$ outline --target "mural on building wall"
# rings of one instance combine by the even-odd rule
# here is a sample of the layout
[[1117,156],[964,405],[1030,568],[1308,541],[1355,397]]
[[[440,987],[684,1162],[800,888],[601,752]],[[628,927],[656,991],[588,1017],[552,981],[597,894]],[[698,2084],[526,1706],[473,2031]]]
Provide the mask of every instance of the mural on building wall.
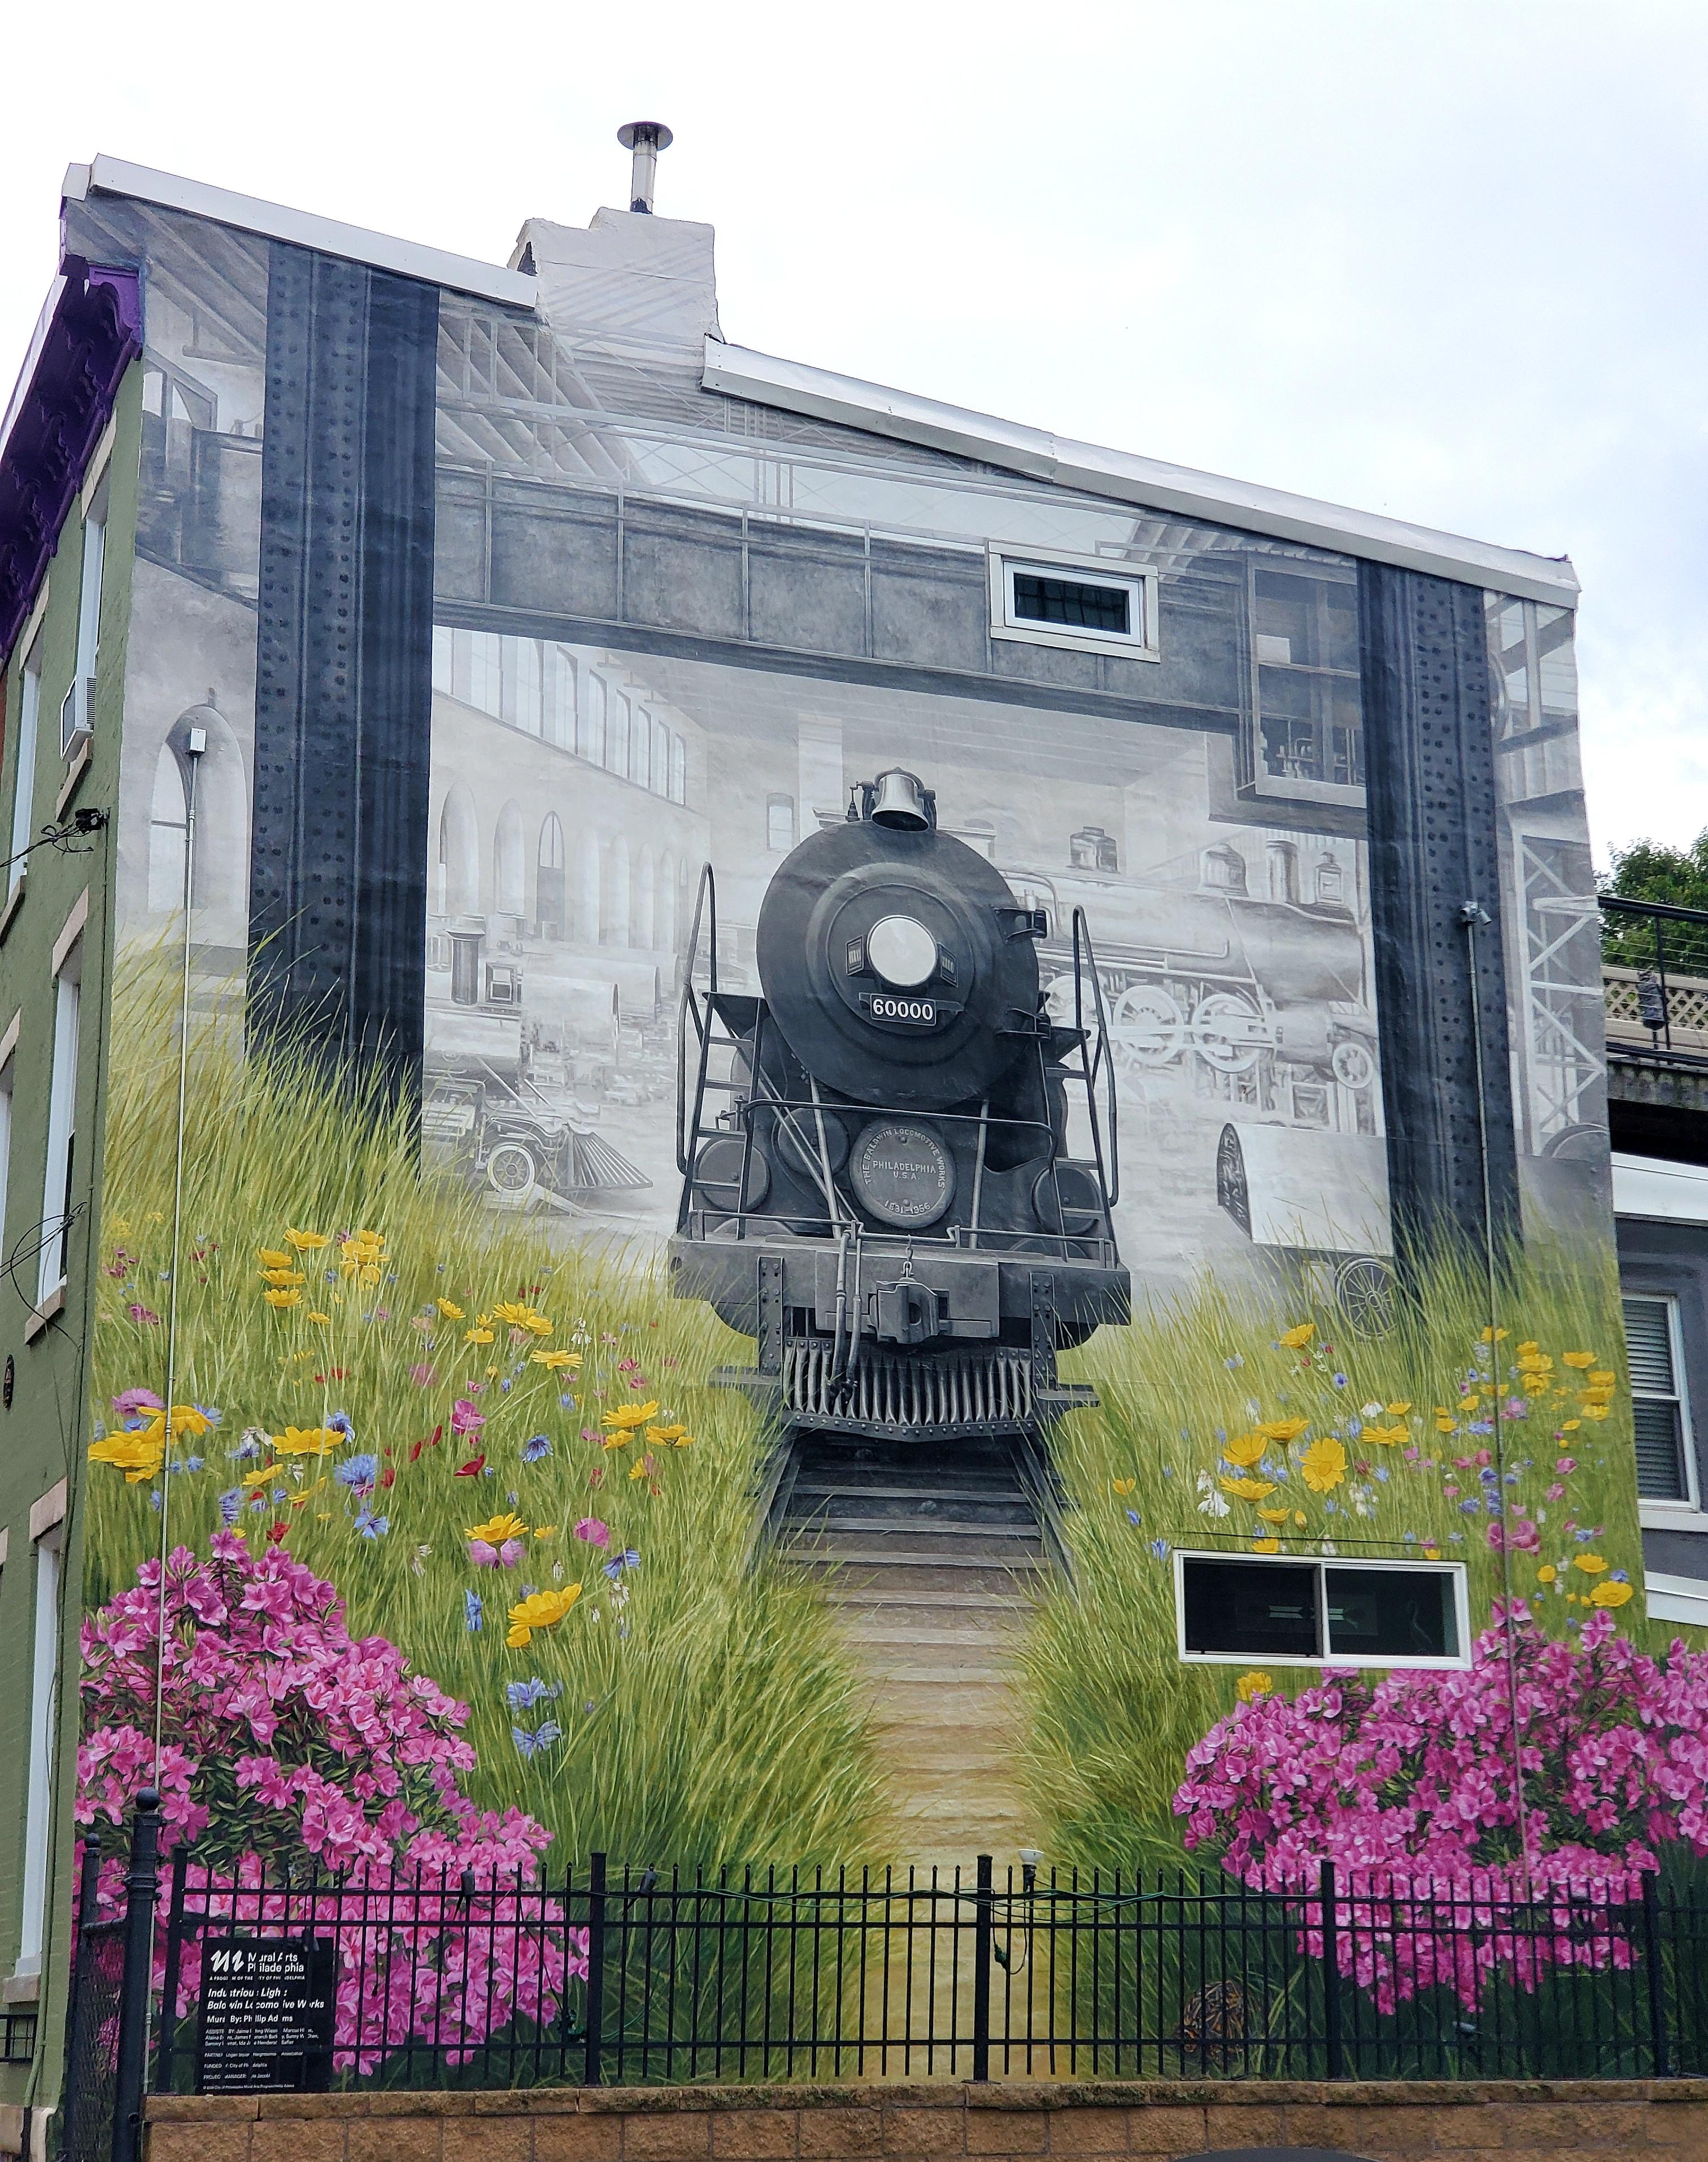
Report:
[[[1585,1266],[1570,1282],[1533,1272],[1492,1335],[1477,1278],[1449,1266],[1420,1322],[1396,1315],[1364,807],[1354,567],[1345,558],[1058,498],[896,446],[717,405],[685,373],[626,374],[608,354],[445,296],[440,334],[439,589],[432,645],[420,1127],[311,1061],[261,1051],[245,1063],[235,1019],[249,956],[267,251],[242,237],[123,204],[101,207],[98,252],[148,255],[143,512],[130,638],[118,833],[122,893],[86,1534],[83,1821],[120,1897],[116,1825],[152,1758],[153,1678],[165,1615],[170,1835],[221,1867],[549,1867],[603,1845],[628,1859],[839,1859],[916,1849],[861,1695],[864,1670],[822,1596],[785,1570],[750,1565],[771,1434],[718,1367],[744,1355],[703,1307],[671,1299],[656,1264],[681,1193],[675,1153],[679,1008],[703,866],[714,870],[721,982],[756,990],[755,928],[767,883],[802,838],[844,817],[851,786],[889,765],[917,771],[943,822],[1044,917],[1038,962],[1059,1019],[1082,909],[1107,1005],[1125,1190],[1115,1224],[1142,1308],[1131,1329],[1102,1329],[1072,1371],[1102,1392],[1052,1436],[1077,1593],[1041,1598],[1012,1754],[1053,1854],[1226,1856],[1250,1881],[1339,1851],[1345,1827],[1306,1811],[1267,1846],[1251,1830],[1287,1764],[1411,1720],[1408,1779],[1437,1780],[1432,1736],[1506,1688],[1496,1603],[1525,1602],[1524,1660],[1608,1731],[1679,1718],[1687,1679],[1629,1664],[1640,1622],[1635,1491],[1615,1311],[1585,1206],[1606,1159],[1567,618],[1491,596],[1504,902],[1526,1203],[1577,1222]],[[1458,1602],[1436,1609],[1445,1673],[1313,1687],[1336,1647],[1183,1659],[1182,1555],[1429,1566]],[[1006,650],[986,635],[986,541],[1073,550],[1155,571],[1161,582],[1162,665]],[[187,730],[210,744],[198,775],[195,1016],[185,1212],[172,1246],[175,1068],[170,1042],[185,848]],[[1550,1820],[1551,1851],[1642,1873],[1639,1838],[1690,1837],[1687,1798],[1582,1798]],[[1472,1839],[1379,1803],[1385,1852],[1418,1867],[1467,1871],[1512,1861],[1507,1802]],[[514,1974],[457,2002],[471,2034],[504,2024],[520,2002]],[[647,633],[643,617],[686,594],[701,629]],[[606,532],[621,592],[590,600]],[[360,1976],[340,2032],[358,2063]]]

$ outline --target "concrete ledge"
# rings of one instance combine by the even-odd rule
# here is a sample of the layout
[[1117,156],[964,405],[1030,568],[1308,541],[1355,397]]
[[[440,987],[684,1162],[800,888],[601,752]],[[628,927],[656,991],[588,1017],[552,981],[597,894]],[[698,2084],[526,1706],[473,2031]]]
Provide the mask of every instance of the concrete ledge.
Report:
[[148,2102],[147,2162],[935,2162],[936,2157],[1130,2156],[1171,2162],[1240,2148],[1329,2149],[1377,2162],[1592,2161],[1647,2154],[1659,2162],[1708,2162],[1708,2081],[1100,2081],[1000,2080],[982,2086],[951,2082],[702,2086],[220,2097],[152,2097]]

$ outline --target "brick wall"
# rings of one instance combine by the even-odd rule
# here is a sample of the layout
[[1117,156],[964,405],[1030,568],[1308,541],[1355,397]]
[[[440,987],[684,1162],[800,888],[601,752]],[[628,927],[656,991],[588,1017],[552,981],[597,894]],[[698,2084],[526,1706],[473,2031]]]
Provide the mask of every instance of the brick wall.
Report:
[[1314,2150],[1377,2162],[1618,2162],[1651,2154],[1656,2162],[1708,2162],[1708,2083],[1677,2082],[1075,2084],[1056,2082],[624,2090],[546,2089],[514,2092],[150,2099],[146,2162],[936,2162],[937,2157],[1131,2156],[1162,2162],[1239,2150]]

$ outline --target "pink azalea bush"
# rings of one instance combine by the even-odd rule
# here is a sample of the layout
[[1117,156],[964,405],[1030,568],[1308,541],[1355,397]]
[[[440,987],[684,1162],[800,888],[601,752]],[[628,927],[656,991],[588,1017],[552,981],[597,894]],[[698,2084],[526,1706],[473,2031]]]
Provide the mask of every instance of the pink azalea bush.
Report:
[[[1675,1642],[1664,1661],[1642,1656],[1605,1612],[1593,1615],[1574,1642],[1549,1638],[1519,1605],[1476,1641],[1469,1669],[1396,1674],[1370,1686],[1356,1674],[1335,1671],[1292,1700],[1266,1691],[1241,1704],[1192,1748],[1173,1804],[1189,1846],[1220,1853],[1225,1869],[1253,1889],[1314,1893],[1324,1860],[1335,1865],[1343,1904],[1339,1963],[1387,2010],[1433,1986],[1449,1986],[1469,2008],[1495,1977],[1533,1990],[1548,1967],[1630,1966],[1632,1942],[1606,1905],[1637,1900],[1665,1841],[1708,1855],[1708,1656]],[[1524,1861],[1512,1746],[1515,1695],[1529,1861]],[[1592,1924],[1571,1914],[1572,1896],[1604,1903]],[[1308,1950],[1320,1956],[1323,1935],[1312,1918],[1300,1933]]]
[[[439,2044],[454,2064],[514,2018],[550,2022],[570,1981],[586,1977],[587,1938],[537,1887],[549,1831],[520,1810],[483,1813],[458,1791],[456,1775],[473,1767],[475,1752],[459,1731],[469,1714],[383,1637],[352,1640],[336,1590],[275,1543],[253,1556],[234,1532],[216,1533],[208,1559],[179,1547],[165,1565],[163,1739],[159,1770],[164,1847],[194,1846],[185,1887],[190,1910],[248,1927],[284,1923],[286,1903],[264,1888],[314,1872],[341,1881],[341,1898],[292,1894],[288,1915],[294,1933],[341,1920],[335,2042],[339,2067],[372,2073],[389,2051],[412,2040]],[[156,1653],[162,1644],[161,1568],[156,1559],[138,1568],[136,1584],[82,1625],[83,1724],[76,1813],[83,1836],[101,1842],[100,1902],[114,1911],[123,1905],[123,1834],[137,1792],[152,1776]],[[193,1939],[185,1945],[177,2009],[186,2012],[199,1992],[200,1958]]]

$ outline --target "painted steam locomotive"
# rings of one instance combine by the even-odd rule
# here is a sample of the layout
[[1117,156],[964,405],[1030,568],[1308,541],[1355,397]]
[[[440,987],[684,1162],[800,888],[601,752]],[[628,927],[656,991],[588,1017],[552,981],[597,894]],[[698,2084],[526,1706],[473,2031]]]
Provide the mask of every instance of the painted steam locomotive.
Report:
[[1053,1018],[1041,990],[1037,943],[1047,927],[984,856],[938,827],[934,792],[898,768],[854,788],[846,821],[808,835],[786,858],[767,887],[756,931],[759,995],[719,988],[714,874],[703,872],[687,970],[680,1038],[678,1162],[685,1179],[670,1264],[677,1295],[707,1298],[729,1325],[758,1338],[758,1366],[722,1376],[776,1407],[788,1431],[899,1439],[1039,1435],[1052,1417],[1092,1394],[1058,1380],[1056,1352],[1129,1315],[1130,1286],[1111,1226],[1118,1183],[1113,1069],[1094,958],[1083,917],[1071,927],[1072,1025]]

